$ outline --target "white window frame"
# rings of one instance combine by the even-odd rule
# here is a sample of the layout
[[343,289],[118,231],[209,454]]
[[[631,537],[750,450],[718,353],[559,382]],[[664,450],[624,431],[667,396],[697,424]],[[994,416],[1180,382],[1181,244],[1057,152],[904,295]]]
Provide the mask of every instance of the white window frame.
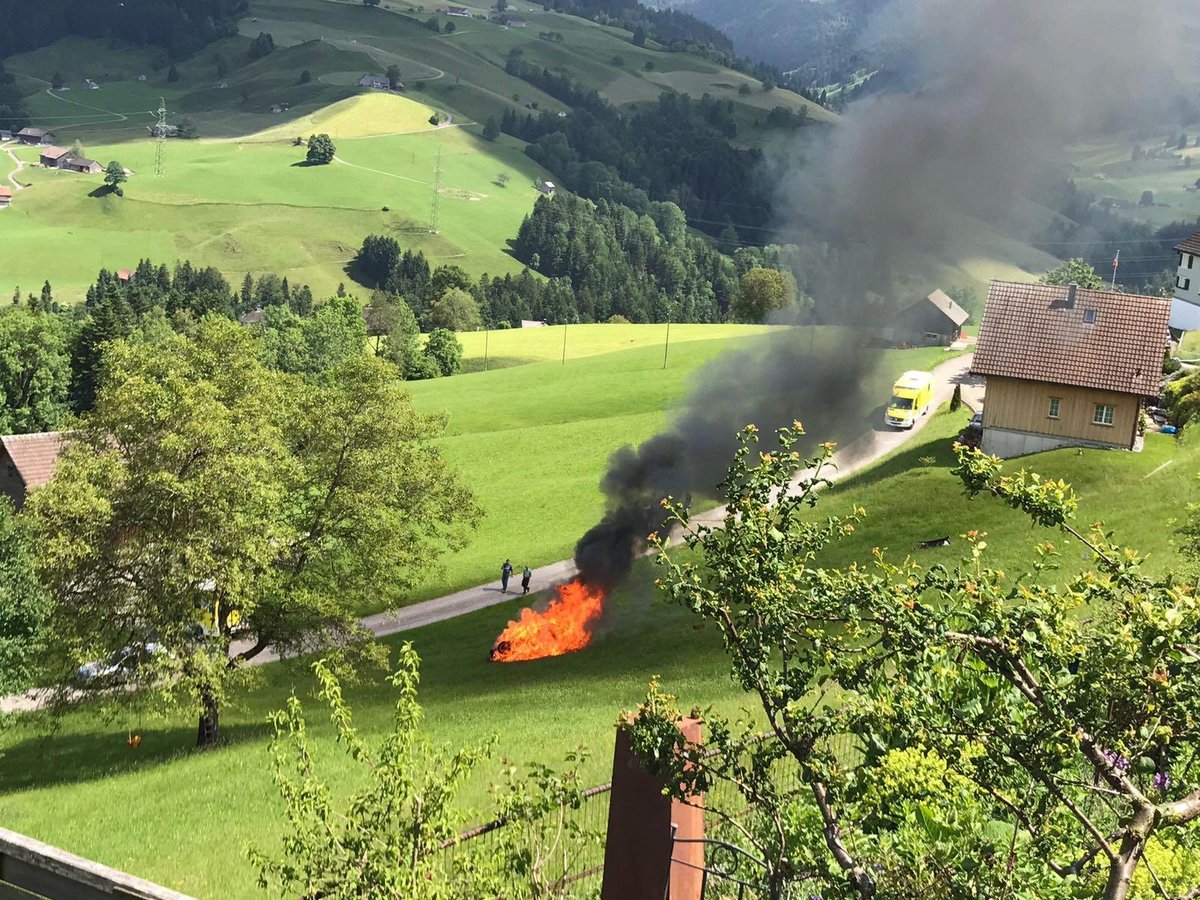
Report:
[[1093,415],[1092,424],[1107,427],[1113,427],[1115,420],[1115,406],[1108,404],[1095,404]]
[[1047,417],[1056,420],[1060,418],[1061,406],[1061,398],[1057,397],[1050,397],[1049,399]]

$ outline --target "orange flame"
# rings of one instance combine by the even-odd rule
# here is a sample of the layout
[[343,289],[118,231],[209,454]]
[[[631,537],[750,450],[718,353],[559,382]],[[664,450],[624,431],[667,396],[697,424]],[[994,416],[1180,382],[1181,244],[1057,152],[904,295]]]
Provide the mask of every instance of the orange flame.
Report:
[[557,597],[541,612],[528,608],[523,609],[518,620],[510,622],[496,640],[491,653],[492,660],[500,662],[516,662],[563,655],[583,649],[590,643],[593,628],[603,612],[604,593],[600,588],[591,587],[577,579],[556,587]]

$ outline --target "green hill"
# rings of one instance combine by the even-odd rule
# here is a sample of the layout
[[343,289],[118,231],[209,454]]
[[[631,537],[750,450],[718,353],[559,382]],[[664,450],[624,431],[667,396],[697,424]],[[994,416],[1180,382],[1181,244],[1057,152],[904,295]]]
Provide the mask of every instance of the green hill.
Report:
[[[520,270],[506,248],[536,196],[532,185],[556,177],[531,161],[514,138],[483,141],[481,122],[509,110],[571,112],[567,106],[504,70],[510,52],[631,108],[670,89],[731,99],[746,125],[745,142],[765,140],[765,112],[775,105],[808,110],[813,120],[833,117],[789,91],[763,93],[752,79],[693,55],[634,45],[629,32],[538,8],[521,14],[526,27],[507,27],[488,20],[486,6],[473,7],[476,18],[436,16],[437,33],[424,24],[429,15],[415,7],[374,8],[333,0],[253,0],[238,36],[220,40],[188,59],[168,67],[161,52],[72,37],[5,61],[28,91],[27,104],[36,125],[53,130],[60,146],[80,142],[84,153],[105,163],[114,158],[133,172],[122,198],[99,196],[100,178],[28,169],[20,176],[28,185],[0,221],[0,293],[34,289],[49,278],[60,300],[78,298],[100,267],[129,268],[141,257],[217,266],[235,283],[247,272],[273,271],[327,294],[347,279],[346,268],[367,233],[390,234],[436,263],[453,262],[474,275]],[[199,139],[167,141],[164,178],[155,178],[155,151],[149,132],[162,98],[170,121],[197,134]],[[318,131],[330,132],[338,146],[338,160],[328,168],[296,168],[304,153],[291,140]],[[400,66],[405,94],[384,94],[358,85],[363,73],[383,73],[390,64]],[[251,39],[261,31],[272,34],[276,51],[251,60]],[[442,168],[437,234],[431,234],[439,152]],[[26,162],[37,163],[35,151],[19,150]],[[57,77],[71,90],[48,90]],[[446,128],[428,124],[436,111]],[[96,81],[98,90],[84,89],[84,78]]]

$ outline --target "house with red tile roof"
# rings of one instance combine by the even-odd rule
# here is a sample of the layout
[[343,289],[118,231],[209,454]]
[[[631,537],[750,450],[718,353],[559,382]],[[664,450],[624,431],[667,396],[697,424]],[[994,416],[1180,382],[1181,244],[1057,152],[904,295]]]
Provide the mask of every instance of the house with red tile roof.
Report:
[[995,456],[1010,457],[1066,446],[1135,449],[1144,400],[1158,396],[1164,355],[1169,343],[1170,300],[1160,298],[1062,286],[994,281],[990,287],[971,372],[986,377],[982,449]]
[[31,434],[0,436],[0,491],[10,497],[18,510],[24,503],[28,492],[46,484],[53,475],[56,463],[63,446],[63,439],[60,432],[44,432]]

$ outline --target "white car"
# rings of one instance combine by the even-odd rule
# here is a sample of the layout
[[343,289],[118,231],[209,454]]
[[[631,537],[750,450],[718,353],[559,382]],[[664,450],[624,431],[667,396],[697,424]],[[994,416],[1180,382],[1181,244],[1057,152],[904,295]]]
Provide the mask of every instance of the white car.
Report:
[[85,686],[97,686],[111,684],[125,684],[145,660],[163,652],[161,647],[158,643],[149,642],[144,644],[128,645],[115,652],[106,660],[89,662],[80,666],[77,671],[77,679]]

